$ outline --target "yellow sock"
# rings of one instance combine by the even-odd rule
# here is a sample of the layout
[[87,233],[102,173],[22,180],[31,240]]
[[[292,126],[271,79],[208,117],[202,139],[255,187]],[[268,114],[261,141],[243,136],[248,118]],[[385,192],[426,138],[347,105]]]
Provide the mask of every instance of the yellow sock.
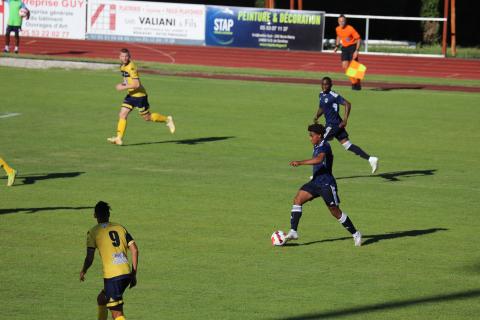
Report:
[[123,316],[122,316],[115,318],[115,320],[125,320],[127,319]]
[[98,320],[107,320],[108,316],[108,311],[106,305],[98,305]]
[[7,174],[11,174],[13,171],[13,170],[1,157],[0,160],[0,167],[3,167],[5,171]]
[[151,120],[154,122],[165,122],[167,121],[167,117],[158,113],[152,113],[151,116]]
[[119,119],[117,127],[117,137],[123,138],[123,137],[125,133],[127,124],[127,120],[125,119]]

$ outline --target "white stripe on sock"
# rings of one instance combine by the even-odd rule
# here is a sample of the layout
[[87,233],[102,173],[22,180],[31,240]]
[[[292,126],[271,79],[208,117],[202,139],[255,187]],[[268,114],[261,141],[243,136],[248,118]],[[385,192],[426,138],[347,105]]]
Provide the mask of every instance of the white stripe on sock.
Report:
[[342,212],[342,215],[338,221],[343,224],[346,220],[348,217],[345,213]]
[[294,205],[293,204],[292,209],[291,211],[294,212],[302,212],[302,206],[300,205]]

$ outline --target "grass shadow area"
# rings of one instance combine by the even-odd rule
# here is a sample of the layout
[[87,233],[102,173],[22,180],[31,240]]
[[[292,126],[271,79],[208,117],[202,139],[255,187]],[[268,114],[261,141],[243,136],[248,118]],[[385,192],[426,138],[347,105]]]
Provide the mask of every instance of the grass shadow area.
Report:
[[[385,240],[389,240],[407,237],[415,237],[429,234],[434,233],[440,231],[445,231],[450,230],[445,228],[428,228],[430,229],[412,230],[395,232],[391,232],[382,234],[367,235],[363,235],[362,238],[365,239],[361,246],[366,246],[372,244]],[[350,236],[348,237],[333,238],[301,243],[287,243],[283,246],[301,246],[317,244],[321,243],[347,240],[351,240],[353,238]]]
[[391,172],[386,173],[382,173],[374,175],[361,175],[341,177],[336,177],[336,180],[348,179],[363,178],[373,178],[380,177],[391,182],[396,182],[401,181],[398,177],[408,178],[420,176],[431,176],[436,173],[437,169],[425,169],[423,170],[411,170]]
[[56,207],[49,207],[27,208],[16,208],[4,209],[0,209],[0,215],[6,214],[21,213],[35,213],[47,211],[66,210],[77,210],[92,209],[95,207],[87,206],[74,207],[64,206],[60,206]]
[[233,136],[222,136],[220,137],[206,137],[189,139],[177,140],[169,140],[165,141],[149,142],[137,143],[125,145],[123,147],[137,146],[146,145],[157,144],[172,143],[184,145],[194,145],[206,143],[213,142],[221,141],[236,138]]
[[[445,302],[456,300],[461,300],[478,298],[480,295],[480,289],[474,289],[460,292],[445,294],[395,301],[361,306],[317,313],[315,314],[307,314],[296,316],[281,318],[278,320],[306,320],[327,319],[344,317],[348,316],[365,314],[387,310],[411,307],[411,306]],[[365,315],[365,320],[369,318]]]

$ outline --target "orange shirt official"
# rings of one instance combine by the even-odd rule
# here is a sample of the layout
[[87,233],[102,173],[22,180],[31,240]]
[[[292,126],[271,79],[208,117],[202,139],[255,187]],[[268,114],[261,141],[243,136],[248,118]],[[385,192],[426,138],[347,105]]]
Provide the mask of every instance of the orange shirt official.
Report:
[[339,37],[341,41],[342,46],[344,47],[348,47],[355,44],[355,43],[361,39],[360,35],[359,34],[352,26],[348,25],[347,25],[343,28],[339,26],[336,27],[336,31],[337,37]]

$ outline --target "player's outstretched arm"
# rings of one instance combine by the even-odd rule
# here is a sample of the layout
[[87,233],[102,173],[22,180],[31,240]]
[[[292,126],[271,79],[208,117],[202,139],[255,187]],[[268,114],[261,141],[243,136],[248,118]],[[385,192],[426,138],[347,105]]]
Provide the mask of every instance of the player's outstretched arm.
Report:
[[296,167],[302,165],[315,165],[320,163],[323,162],[325,155],[325,153],[320,153],[317,157],[310,159],[298,161],[292,161],[290,162],[290,166]]
[[340,38],[338,35],[336,38],[336,42],[334,50],[335,53],[337,51],[340,45]]
[[351,104],[348,100],[344,99],[344,103],[345,109],[343,120],[340,124],[339,126],[342,128],[347,126],[348,120],[349,115],[351,110]]
[[129,247],[132,259],[132,271],[131,276],[132,278],[130,284],[130,288],[133,288],[137,283],[136,275],[138,266],[138,261],[139,251],[137,245],[134,243],[136,242],[132,242]]
[[319,107],[313,119],[314,123],[318,123],[318,119],[322,116],[323,112],[324,111],[320,108]]
[[80,273],[80,281],[84,281],[85,279],[85,275],[92,264],[94,260],[95,248],[90,248],[90,246],[87,250],[86,257],[85,256],[84,264]]

